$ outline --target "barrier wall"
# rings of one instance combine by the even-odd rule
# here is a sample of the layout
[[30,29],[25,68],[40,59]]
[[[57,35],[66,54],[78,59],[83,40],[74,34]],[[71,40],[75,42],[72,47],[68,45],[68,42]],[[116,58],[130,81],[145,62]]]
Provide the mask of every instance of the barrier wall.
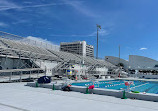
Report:
[[[153,94],[147,93],[146,94],[140,93],[136,93],[126,92],[126,97],[129,98],[134,99],[132,98],[142,100],[153,101],[158,102],[158,96],[157,94]],[[94,94],[104,95],[117,97],[120,98],[124,97],[123,96],[123,91],[119,90],[102,89],[100,88],[95,88],[89,91]],[[74,91],[84,93],[86,93],[86,87],[75,86],[71,86],[71,90]]]
[[[49,89],[53,89],[53,84],[38,84],[38,87],[47,88]],[[58,84],[54,84],[56,90],[61,90],[61,86],[63,85],[60,84],[56,85]],[[37,83],[27,83],[26,86],[37,87],[36,84]]]
[[[123,96],[123,91],[119,90],[104,89],[100,88],[95,88],[93,89],[89,89],[89,92],[95,94],[103,95],[112,96],[119,98],[122,98]],[[129,98],[134,99],[132,98],[136,99],[149,101],[153,101],[158,102],[158,94],[154,94],[146,93],[147,94],[140,93],[136,93],[126,92],[126,97]],[[87,88],[86,87],[78,86],[72,86],[69,88],[73,91],[77,92],[86,93]],[[42,84],[38,84],[38,87],[47,88],[51,89],[53,88],[53,84]],[[55,89],[57,90],[61,90],[62,84],[54,84],[55,85]],[[27,86],[36,87],[36,83],[27,83]]]

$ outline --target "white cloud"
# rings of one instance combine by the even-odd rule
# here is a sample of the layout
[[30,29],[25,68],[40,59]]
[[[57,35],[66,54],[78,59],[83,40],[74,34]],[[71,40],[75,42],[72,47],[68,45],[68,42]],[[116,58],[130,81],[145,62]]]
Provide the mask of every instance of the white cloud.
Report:
[[81,1],[77,1],[67,0],[63,0],[63,1],[71,6],[79,12],[87,16],[94,17],[98,16],[99,15],[95,14],[90,10],[86,7],[85,6],[83,3],[85,2]]
[[63,34],[52,34],[49,36],[58,37],[90,37],[92,35],[88,34],[87,35],[85,34],[86,35],[76,34],[65,35]]
[[29,22],[29,20],[25,20],[21,19],[17,21],[12,23],[12,24],[16,24],[25,23]]
[[33,45],[44,48],[56,50],[60,50],[59,49],[60,46],[52,42],[47,40],[48,39],[43,39],[39,37],[37,37],[29,36],[25,38],[24,37],[23,42],[27,43],[26,42],[32,45]]
[[138,50],[147,50],[147,48],[141,48]]
[[6,23],[2,22],[0,22],[0,27],[7,27],[8,25]]
[[19,8],[19,6],[12,2],[8,2],[7,0],[0,0],[0,11],[7,10],[14,8]]
[[19,9],[30,8],[34,8],[43,7],[52,6],[61,5],[65,5],[69,3],[58,3],[44,4],[39,4],[35,5],[23,6],[18,5],[12,2],[10,2],[6,0],[7,1],[0,1],[0,11],[3,11],[13,9]]
[[59,5],[65,5],[67,3],[54,3],[50,4],[46,4],[36,5],[28,6],[24,6],[20,7],[21,9],[24,8],[30,8],[43,7],[51,6],[56,5],[54,6]]
[[[98,31],[98,35],[101,36],[105,36],[110,34],[108,30],[102,29]],[[91,36],[96,36],[97,35],[97,31],[94,32],[88,35]]]
[[32,4],[33,3],[29,1],[26,1],[22,3],[28,4]]
[[[63,37],[96,37],[97,35],[97,31],[94,32],[90,33],[92,34],[72,34],[66,35],[62,34],[64,35],[60,34],[59,35],[57,34],[52,34],[49,36]],[[103,29],[99,30],[98,34],[99,32],[99,36],[105,36],[110,34],[109,31],[105,30],[106,29]]]

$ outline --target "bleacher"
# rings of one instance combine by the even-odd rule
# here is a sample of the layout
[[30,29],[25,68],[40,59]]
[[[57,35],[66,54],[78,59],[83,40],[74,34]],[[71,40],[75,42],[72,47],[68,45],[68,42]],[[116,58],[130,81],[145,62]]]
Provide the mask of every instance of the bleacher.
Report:
[[80,56],[82,55],[74,54],[70,53],[61,51],[58,52],[56,51],[51,50],[49,51],[55,54],[61,58],[67,61],[71,60],[75,60],[76,63],[80,63],[81,64],[84,59],[84,64],[89,65],[96,65],[101,66],[114,67],[114,65],[106,61],[98,59],[94,59],[96,58],[85,56],[87,57]]
[[63,60],[67,62],[71,61],[75,61],[75,63],[80,63],[81,62],[81,58],[78,57],[71,53],[69,53],[61,51],[57,51],[49,50],[49,51],[57,56]]
[[[43,48],[38,45],[34,45],[27,42],[25,42],[25,40],[26,38],[3,32],[0,31],[0,56],[11,56],[11,57],[24,59],[35,60],[37,59],[49,61],[51,62],[52,61],[57,62],[58,65],[55,67],[53,67],[58,69],[53,69],[57,71],[61,68],[61,69],[65,69],[62,67],[68,67],[72,64],[86,65],[88,69],[95,70],[96,67],[103,68],[112,68],[117,67],[112,64],[104,60],[98,59],[96,59],[92,57],[87,57],[89,56],[84,57],[80,55],[66,52],[61,51],[57,51],[52,49]],[[84,60],[84,64],[83,62]]]
[[0,44],[2,44],[6,46],[7,47],[2,49],[6,50],[4,49],[9,50],[9,49],[13,51],[11,52],[15,52],[14,55],[15,55],[15,53],[18,55],[19,56],[29,58],[39,59],[48,60],[55,60],[60,61],[60,59],[55,55],[46,50],[46,49],[33,46],[32,46],[28,44],[23,43],[23,42],[13,40],[3,39],[5,38],[0,38],[1,43]]
[[1,44],[3,43],[3,47],[5,45],[6,47],[10,49],[11,50],[5,50],[2,48],[1,47],[0,53],[5,55],[6,54],[15,56],[20,55],[22,57],[38,59],[47,60],[59,61],[62,62],[62,61],[69,62],[73,61],[74,62],[77,64],[81,64],[84,59],[84,64],[89,65],[103,66],[110,67],[115,67],[112,64],[103,60],[96,59],[91,57],[84,57],[80,55],[70,53],[61,51],[58,51],[50,50],[34,46],[29,45],[19,41],[10,40],[2,38],[0,38]]
[[28,44],[23,43],[19,41],[8,40],[6,39],[1,39],[2,42],[8,46],[8,48],[12,48],[21,50],[28,51],[36,53],[47,54],[45,55],[49,55],[52,53],[50,53],[45,49],[44,49],[37,47],[31,46]]
[[1,48],[0,46],[0,55],[4,55],[15,56],[19,56],[11,50],[5,48]]

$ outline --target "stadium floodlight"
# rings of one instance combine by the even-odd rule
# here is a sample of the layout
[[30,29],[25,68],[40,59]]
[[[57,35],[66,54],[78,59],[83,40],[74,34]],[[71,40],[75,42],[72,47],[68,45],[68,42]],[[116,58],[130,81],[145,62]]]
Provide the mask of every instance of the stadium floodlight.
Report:
[[100,29],[101,29],[101,25],[96,24],[98,25],[96,26]]
[[98,57],[98,30],[101,29],[101,25],[96,24],[97,26],[97,45],[96,56],[96,60]]

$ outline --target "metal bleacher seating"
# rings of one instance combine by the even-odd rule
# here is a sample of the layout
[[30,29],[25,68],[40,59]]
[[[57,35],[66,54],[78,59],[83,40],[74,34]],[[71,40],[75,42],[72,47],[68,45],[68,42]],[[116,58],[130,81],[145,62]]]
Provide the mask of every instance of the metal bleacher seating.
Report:
[[57,52],[57,51],[50,50],[50,52],[51,52],[58,56],[64,60],[69,61],[74,60],[76,64],[77,63],[82,63],[83,59],[84,60],[84,64],[89,65],[97,66],[104,67],[102,66],[109,67],[113,67],[115,66],[110,63],[106,61],[93,58],[94,57],[86,57],[88,56],[84,57],[80,55],[70,53],[61,51]]
[[24,43],[19,41],[4,39],[5,38],[1,38],[0,41],[5,45],[7,49],[5,50],[10,50],[11,52],[15,52],[16,54],[22,56],[20,57],[32,58],[36,59],[49,60],[55,60],[60,61],[60,59],[55,55],[46,50],[47,49],[41,48],[27,44]]
[[[64,62],[62,61],[68,62],[72,62],[72,61],[76,64],[80,64],[84,59],[84,64],[90,66],[90,65],[104,67],[113,67],[115,66],[106,61],[97,59],[90,57],[84,57],[80,55],[70,53],[61,51],[56,51],[39,47],[35,46],[22,42],[21,42],[17,40],[11,40],[3,38],[0,38],[0,43],[3,47],[0,49],[0,53],[16,56],[18,55],[18,56],[27,58],[31,58],[45,60],[55,61]],[[9,49],[4,50],[3,48],[4,46]]]
[[81,61],[81,59],[73,54],[71,53],[69,53],[61,51],[57,51],[49,50],[50,52],[56,55],[65,61],[69,62],[70,61],[75,61],[75,63],[80,63]]

